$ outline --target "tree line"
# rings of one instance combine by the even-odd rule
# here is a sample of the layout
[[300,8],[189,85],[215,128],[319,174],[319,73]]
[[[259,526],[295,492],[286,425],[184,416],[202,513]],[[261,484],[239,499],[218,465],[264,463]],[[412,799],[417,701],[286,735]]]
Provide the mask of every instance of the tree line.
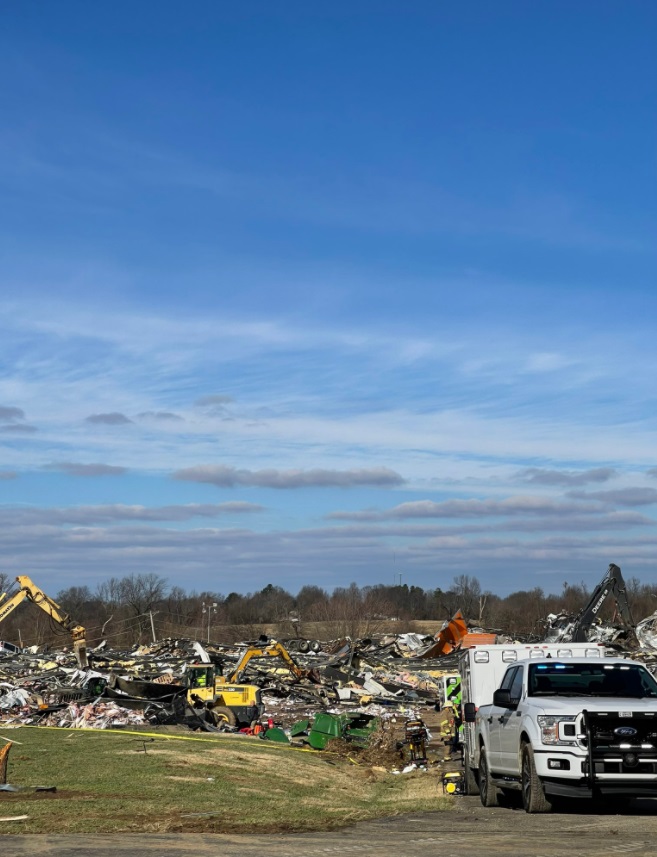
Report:
[[[272,583],[253,593],[189,592],[158,575],[151,573],[109,578],[93,590],[87,586],[72,586],[53,595],[57,603],[74,619],[86,628],[90,647],[106,639],[109,648],[125,648],[157,638],[180,637],[229,643],[244,639],[253,639],[264,632],[284,638],[294,637],[328,639],[348,636],[355,638],[386,632],[415,631],[434,634],[460,608],[471,627],[481,627],[517,636],[542,638],[547,614],[563,611],[576,614],[587,602],[591,593],[585,584],[564,583],[560,593],[547,594],[540,588],[520,590],[503,597],[483,589],[476,576],[456,575],[448,588],[425,589],[409,584],[335,587],[331,592],[317,585],[304,585],[295,595]],[[48,644],[63,646],[68,642],[65,633],[34,605],[22,604],[0,624],[0,637],[26,646]],[[628,598],[636,621],[657,610],[657,584],[643,584],[635,577],[627,582]],[[0,593],[11,589],[11,577],[0,572]],[[613,619],[613,604],[605,604],[604,618]]]

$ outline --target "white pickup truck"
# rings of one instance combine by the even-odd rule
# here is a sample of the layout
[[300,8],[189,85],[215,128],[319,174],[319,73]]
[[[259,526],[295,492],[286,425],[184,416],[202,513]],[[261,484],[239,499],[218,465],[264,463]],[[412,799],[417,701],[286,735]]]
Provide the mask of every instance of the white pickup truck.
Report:
[[643,665],[620,658],[568,658],[559,659],[525,660],[509,665],[491,703],[477,707],[472,703],[464,705],[464,720],[474,726],[470,760],[466,759],[466,774],[477,779],[482,805],[489,807],[497,804],[499,793],[521,792],[524,809],[530,813],[550,811],[554,798],[586,797],[613,800],[618,805],[634,797],[657,796],[657,682]]

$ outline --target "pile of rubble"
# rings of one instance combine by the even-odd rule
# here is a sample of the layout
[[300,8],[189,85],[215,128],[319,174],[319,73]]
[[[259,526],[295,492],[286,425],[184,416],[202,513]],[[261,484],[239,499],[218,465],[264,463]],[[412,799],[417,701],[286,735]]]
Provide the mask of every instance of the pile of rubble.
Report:
[[[233,724],[214,722],[190,702],[190,670],[206,664],[224,677],[233,673],[249,644],[243,643],[228,646],[181,639],[166,639],[128,651],[112,651],[105,642],[88,652],[89,669],[79,669],[72,652],[32,649],[23,652],[0,654],[0,723],[88,728],[151,727],[167,724],[207,730],[236,728]],[[264,709],[261,721],[285,728],[305,718],[311,720],[318,711],[336,715],[354,711],[383,721],[415,717],[441,703],[443,688],[442,678],[454,670],[455,655],[428,659],[425,654],[436,646],[436,639],[415,634],[402,634],[355,641],[345,639],[299,646],[297,640],[289,643],[297,675],[280,659],[253,657],[239,679],[239,684],[258,688]],[[272,642],[259,640],[260,647]]]
[[[342,738],[360,716],[381,723],[421,719],[447,702],[448,679],[456,674],[459,647],[511,641],[508,637],[478,629],[469,630],[460,612],[434,636],[406,633],[356,640],[347,638],[325,642],[295,639],[281,644],[266,638],[232,645],[205,644],[189,639],[166,639],[124,651],[111,650],[105,642],[88,651],[88,668],[80,669],[74,651],[22,650],[0,652],[0,724],[50,725],[83,728],[149,728],[167,726],[212,731],[268,732],[284,741],[304,733],[300,723],[309,724],[305,732],[319,731],[316,725],[320,714],[339,719],[324,721],[328,730],[341,729]],[[544,642],[599,642],[638,658],[657,670],[657,613],[634,626],[620,569],[612,563],[588,604],[576,616],[550,615]],[[613,594],[623,624],[603,623],[597,619],[601,605]]]

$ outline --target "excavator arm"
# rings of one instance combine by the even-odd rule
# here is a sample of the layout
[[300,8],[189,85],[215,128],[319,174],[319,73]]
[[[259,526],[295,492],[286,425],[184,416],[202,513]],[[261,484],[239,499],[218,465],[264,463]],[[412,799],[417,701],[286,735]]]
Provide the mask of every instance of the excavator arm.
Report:
[[27,593],[21,590],[10,597],[4,592],[0,597],[0,621],[8,617],[13,611],[17,607],[25,600],[28,598]]
[[629,628],[634,629],[634,623],[627,598],[626,585],[619,566],[611,563],[605,576],[595,589],[589,601],[577,617],[572,630],[572,642],[588,642],[587,632],[598,616],[600,611],[610,596],[615,599],[618,611],[624,624]]
[[73,640],[73,648],[80,668],[86,668],[88,664],[86,649],[86,632],[84,627],[78,624],[52,599],[44,592],[27,576],[18,576],[16,579],[21,589],[9,598],[6,593],[0,596],[0,622],[4,619],[18,606],[24,601],[30,601],[41,609],[70,634]]
[[298,679],[308,678],[313,679],[312,671],[303,669],[299,667],[285,647],[276,641],[273,641],[265,647],[257,647],[251,646],[244,651],[237,664],[234,670],[227,678],[228,683],[236,684],[240,682],[243,674],[248,664],[252,659],[263,658],[281,658],[285,663],[290,672]]

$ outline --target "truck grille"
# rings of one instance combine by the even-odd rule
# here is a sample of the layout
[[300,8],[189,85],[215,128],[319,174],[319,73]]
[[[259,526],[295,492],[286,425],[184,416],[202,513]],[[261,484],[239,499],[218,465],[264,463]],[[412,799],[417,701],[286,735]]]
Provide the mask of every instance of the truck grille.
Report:
[[[657,712],[616,712],[584,712],[583,725],[586,736],[581,738],[582,745],[589,750],[589,759],[583,763],[583,773],[588,774],[591,762],[596,774],[612,774],[638,776],[657,776]],[[591,747],[589,747],[589,734],[591,739]]]

